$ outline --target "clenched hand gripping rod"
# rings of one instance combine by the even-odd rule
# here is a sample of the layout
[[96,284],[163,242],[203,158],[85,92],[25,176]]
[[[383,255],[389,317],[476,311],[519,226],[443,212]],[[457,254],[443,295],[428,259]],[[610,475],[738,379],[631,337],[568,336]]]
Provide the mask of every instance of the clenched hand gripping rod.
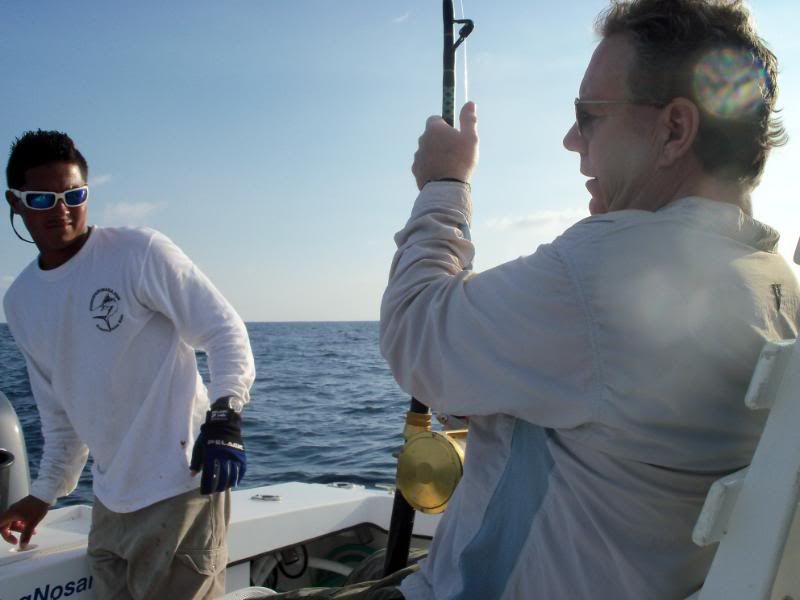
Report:
[[[453,127],[455,110],[455,51],[473,30],[474,24],[470,19],[455,19],[453,0],[443,0],[443,19],[444,35],[443,58],[443,95],[442,118]],[[402,494],[399,485],[395,493],[387,545],[387,552],[384,567],[384,577],[407,566],[415,514],[414,509]],[[431,416],[427,407],[413,397],[406,418],[406,423],[404,431],[404,442],[407,442],[413,434],[430,431]],[[461,25],[458,39],[454,42],[453,28],[457,24]]]

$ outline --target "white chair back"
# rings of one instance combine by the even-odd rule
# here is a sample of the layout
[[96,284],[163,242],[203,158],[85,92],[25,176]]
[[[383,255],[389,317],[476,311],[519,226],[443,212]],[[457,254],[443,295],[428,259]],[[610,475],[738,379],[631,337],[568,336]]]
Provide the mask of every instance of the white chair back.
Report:
[[[800,600],[800,520],[797,509],[800,498],[800,345],[792,340],[766,344],[757,363],[745,400],[746,405],[753,410],[770,410],[766,425],[750,466],[715,482],[710,490],[694,531],[693,540],[701,546],[719,542],[719,546],[702,589],[691,597],[703,600]],[[800,265],[800,242],[793,258]]]

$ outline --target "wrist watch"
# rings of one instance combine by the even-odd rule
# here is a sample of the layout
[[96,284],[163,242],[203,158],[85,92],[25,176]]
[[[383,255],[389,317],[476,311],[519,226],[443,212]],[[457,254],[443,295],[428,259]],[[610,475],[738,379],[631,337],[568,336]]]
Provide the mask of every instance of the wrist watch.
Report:
[[226,396],[217,399],[212,405],[211,408],[217,410],[232,410],[237,413],[241,413],[245,404],[245,403],[241,398],[234,396]]

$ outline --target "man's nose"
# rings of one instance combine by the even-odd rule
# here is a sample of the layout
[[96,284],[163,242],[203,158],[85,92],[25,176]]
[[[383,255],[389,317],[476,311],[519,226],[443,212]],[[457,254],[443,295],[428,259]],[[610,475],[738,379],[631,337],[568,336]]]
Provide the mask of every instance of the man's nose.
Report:
[[567,132],[563,139],[563,146],[569,151],[581,153],[586,142],[578,132],[577,123],[573,123]]
[[65,214],[69,212],[69,208],[63,198],[58,198],[56,201],[56,205],[52,208],[60,213]]

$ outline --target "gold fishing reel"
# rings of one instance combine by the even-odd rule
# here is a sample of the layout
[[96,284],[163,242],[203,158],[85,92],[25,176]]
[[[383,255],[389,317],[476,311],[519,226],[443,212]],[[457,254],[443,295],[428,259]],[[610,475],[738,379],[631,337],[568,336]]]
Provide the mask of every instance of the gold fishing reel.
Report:
[[444,511],[462,475],[466,443],[467,429],[452,430],[439,432],[430,430],[431,415],[408,412],[406,420],[406,426],[404,431],[405,443],[398,457],[397,487],[405,499],[415,509],[425,513],[436,514]]

